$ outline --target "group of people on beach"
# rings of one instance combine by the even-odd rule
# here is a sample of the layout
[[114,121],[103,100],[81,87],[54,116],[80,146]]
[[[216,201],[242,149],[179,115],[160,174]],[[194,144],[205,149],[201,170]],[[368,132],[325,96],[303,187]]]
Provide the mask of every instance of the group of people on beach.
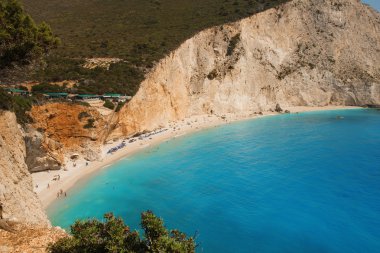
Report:
[[[62,197],[67,197],[67,193],[65,192],[61,189],[57,192],[57,198]],[[61,177],[61,175],[60,174],[56,174],[55,176],[54,174],[52,181],[60,181]],[[50,183],[47,184],[47,189],[50,189]],[[77,164],[74,161],[73,166],[74,167],[76,167]],[[86,162],[86,166],[90,165],[88,164],[90,163]],[[37,188],[39,187],[37,183],[35,187]],[[50,170],[49,170],[46,172],[50,173]]]
[[62,196],[67,197],[67,193],[65,191],[64,193],[62,189],[60,189],[57,193],[57,198],[62,197]]
[[[61,189],[57,192],[57,198],[61,197],[62,196],[67,197],[67,193],[65,192]],[[59,181],[61,178],[59,174],[55,175],[54,174],[53,181]],[[47,184],[47,189],[50,189],[50,183]],[[36,184],[36,188],[38,188],[38,184]]]

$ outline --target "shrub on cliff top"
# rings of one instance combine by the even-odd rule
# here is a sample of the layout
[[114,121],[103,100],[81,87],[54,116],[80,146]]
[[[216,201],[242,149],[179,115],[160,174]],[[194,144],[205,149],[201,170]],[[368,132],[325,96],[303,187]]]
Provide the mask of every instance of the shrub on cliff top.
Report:
[[96,219],[85,221],[77,221],[71,227],[71,232],[72,236],[64,238],[49,246],[48,250],[52,253],[68,253],[91,252],[95,253],[120,252],[153,252],[194,253],[196,247],[194,239],[177,230],[167,230],[164,225],[163,220],[155,216],[151,211],[141,213],[141,225],[144,232],[142,239],[137,231],[131,231],[129,227],[125,225],[122,219],[116,217],[111,213],[104,215],[105,221],[100,221]]
[[57,86],[59,85],[54,85],[47,83],[40,83],[42,84],[34,85],[32,88],[32,92],[36,93],[53,92],[51,93],[58,92],[64,92],[66,91],[65,87]]
[[29,97],[17,96],[13,96],[7,93],[4,89],[0,88],[0,110],[7,110],[12,111],[16,114],[17,120],[18,123],[22,125],[32,122],[32,121],[31,117],[26,113],[31,109],[33,102],[33,98]]
[[115,112],[119,112],[126,103],[127,102],[118,102],[118,103],[116,107]]
[[13,108],[13,101],[12,96],[7,93],[4,89],[0,88],[0,110],[12,110]]
[[109,109],[113,110],[115,107],[115,106],[111,101],[107,100],[106,100],[103,106]]

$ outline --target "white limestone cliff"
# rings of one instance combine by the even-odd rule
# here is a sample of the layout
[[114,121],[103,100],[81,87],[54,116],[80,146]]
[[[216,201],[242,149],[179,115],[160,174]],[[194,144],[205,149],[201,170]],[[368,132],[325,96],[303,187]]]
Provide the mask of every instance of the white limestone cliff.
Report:
[[10,112],[0,111],[0,198],[0,220],[11,221],[45,226],[49,226],[50,224],[39,200],[33,189],[32,179],[25,162],[26,149],[22,131],[17,123],[15,115]]
[[266,111],[274,108],[277,103],[284,107],[289,106],[363,105],[370,104],[380,104],[380,14],[357,0],[294,0],[287,3],[234,23],[208,29],[200,33],[183,43],[180,47],[158,63],[142,84],[137,94],[127,106],[122,109],[114,131],[110,138],[126,135],[145,130],[149,130],[165,125],[170,121],[180,120],[188,116],[209,113],[221,114],[248,111]]

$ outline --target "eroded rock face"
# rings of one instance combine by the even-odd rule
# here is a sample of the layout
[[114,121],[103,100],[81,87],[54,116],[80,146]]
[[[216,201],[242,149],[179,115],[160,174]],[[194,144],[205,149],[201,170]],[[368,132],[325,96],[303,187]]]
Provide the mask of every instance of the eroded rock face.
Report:
[[33,190],[32,179],[25,162],[26,150],[25,144],[23,138],[23,134],[16,121],[15,115],[13,113],[9,112],[0,111],[0,196],[0,219],[15,221],[24,223],[37,224],[44,226],[46,226],[50,224],[43,210],[39,199]]
[[110,137],[115,137],[153,129],[166,124],[170,121],[179,120],[191,115],[210,113],[222,114],[249,111],[257,111],[274,110],[278,103],[281,107],[292,106],[359,105],[372,104],[380,104],[380,14],[357,0],[295,0],[238,22],[206,30],[185,42],[175,51],[159,63],[142,84],[138,93],[126,107],[121,110],[117,127]]
[[49,170],[60,170],[62,166],[63,156],[59,151],[62,149],[62,145],[59,143],[45,136],[41,133],[33,128],[29,127],[26,134],[24,138],[26,147],[26,157],[25,161],[28,167],[30,172],[37,172]]
[[72,153],[78,154],[86,160],[91,161],[99,159],[100,147],[103,143],[110,129],[108,121],[95,109],[75,104],[55,103],[50,103],[44,105],[32,107],[30,114],[34,122],[29,128],[26,136],[27,154],[28,152],[27,161],[30,171],[35,172],[50,169],[60,169],[64,165],[65,159],[65,155]]

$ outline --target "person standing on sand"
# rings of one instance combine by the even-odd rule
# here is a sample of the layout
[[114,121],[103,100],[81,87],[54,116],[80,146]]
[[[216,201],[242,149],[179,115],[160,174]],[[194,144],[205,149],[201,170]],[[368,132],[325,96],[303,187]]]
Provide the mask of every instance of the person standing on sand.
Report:
[[50,188],[50,184],[48,182],[47,188],[49,189]]
[[64,196],[67,197],[67,193],[65,191]]

